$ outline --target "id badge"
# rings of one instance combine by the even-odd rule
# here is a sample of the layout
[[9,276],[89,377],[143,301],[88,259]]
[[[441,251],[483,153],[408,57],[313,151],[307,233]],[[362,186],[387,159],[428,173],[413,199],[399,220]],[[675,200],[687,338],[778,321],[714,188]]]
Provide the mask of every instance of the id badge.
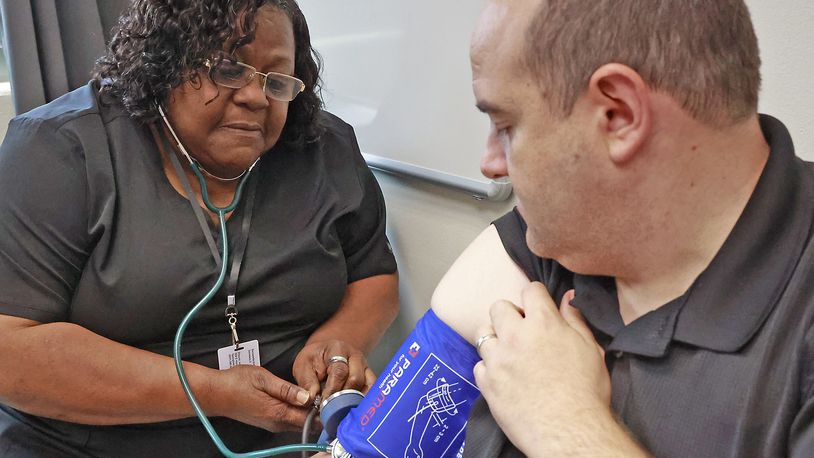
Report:
[[218,354],[219,370],[225,370],[238,365],[251,365],[260,366],[259,343],[258,339],[246,342],[241,342],[237,350],[234,345],[227,346],[219,349],[217,353]]

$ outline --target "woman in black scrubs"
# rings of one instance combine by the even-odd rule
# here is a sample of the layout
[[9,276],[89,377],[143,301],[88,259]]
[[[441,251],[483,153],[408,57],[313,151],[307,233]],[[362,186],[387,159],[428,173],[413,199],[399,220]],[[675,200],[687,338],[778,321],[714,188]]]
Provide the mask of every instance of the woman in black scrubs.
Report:
[[[203,170],[210,201],[226,207],[250,167],[242,199],[227,219],[230,253],[225,284],[186,330],[182,354],[192,389],[227,445],[235,451],[257,450],[289,440],[272,432],[300,429],[313,398],[344,388],[362,388],[373,380],[364,355],[375,345],[397,312],[396,266],[385,235],[385,209],[379,187],[362,159],[351,126],[319,109],[318,72],[305,20],[294,0],[136,0],[123,16],[108,53],[97,63],[96,76],[89,84],[11,121],[0,155],[0,381],[0,456],[209,456],[217,453],[182,392],[171,357],[173,336],[180,320],[213,284],[221,267],[218,219],[203,204],[202,189],[183,150]],[[256,365],[228,366],[233,341],[230,313],[240,343],[256,342]]]

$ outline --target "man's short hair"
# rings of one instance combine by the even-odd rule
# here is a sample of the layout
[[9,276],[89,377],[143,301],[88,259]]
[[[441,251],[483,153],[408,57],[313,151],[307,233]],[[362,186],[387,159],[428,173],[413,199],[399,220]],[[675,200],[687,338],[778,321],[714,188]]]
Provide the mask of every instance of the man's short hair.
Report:
[[760,82],[760,59],[758,46],[747,5],[741,0],[544,0],[530,26],[528,48],[525,53],[525,63],[539,81],[552,103],[551,112],[570,115],[576,101],[586,88],[594,71],[606,63],[625,64],[638,72],[650,88],[669,95],[697,120],[719,126],[733,125],[756,112]]

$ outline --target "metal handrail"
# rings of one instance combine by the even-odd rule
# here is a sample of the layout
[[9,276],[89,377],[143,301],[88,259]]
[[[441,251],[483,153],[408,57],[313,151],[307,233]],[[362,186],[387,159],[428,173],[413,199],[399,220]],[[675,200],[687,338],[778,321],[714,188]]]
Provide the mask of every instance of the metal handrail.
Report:
[[478,200],[503,201],[509,198],[512,193],[512,183],[507,179],[491,180],[487,182],[443,172],[436,170],[412,164],[367,153],[362,154],[370,168],[395,175],[416,178],[464,191]]

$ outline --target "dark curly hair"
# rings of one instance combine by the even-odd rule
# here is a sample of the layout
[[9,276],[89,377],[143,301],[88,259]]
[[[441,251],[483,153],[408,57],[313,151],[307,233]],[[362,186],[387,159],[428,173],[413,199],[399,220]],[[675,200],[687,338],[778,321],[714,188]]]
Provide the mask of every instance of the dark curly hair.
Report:
[[197,70],[204,66],[206,60],[222,50],[228,40],[238,38],[231,46],[230,53],[254,40],[255,17],[258,9],[268,4],[285,13],[292,22],[295,41],[295,75],[305,83],[306,89],[289,104],[287,121],[278,143],[299,147],[317,140],[321,133],[317,120],[322,103],[320,88],[321,58],[311,45],[310,34],[305,18],[295,0],[134,0],[131,5],[120,17],[106,55],[97,60],[93,75],[103,94],[120,101],[130,116],[144,123],[152,122],[159,117],[155,103],[166,101],[171,89],[188,81],[199,83]]

